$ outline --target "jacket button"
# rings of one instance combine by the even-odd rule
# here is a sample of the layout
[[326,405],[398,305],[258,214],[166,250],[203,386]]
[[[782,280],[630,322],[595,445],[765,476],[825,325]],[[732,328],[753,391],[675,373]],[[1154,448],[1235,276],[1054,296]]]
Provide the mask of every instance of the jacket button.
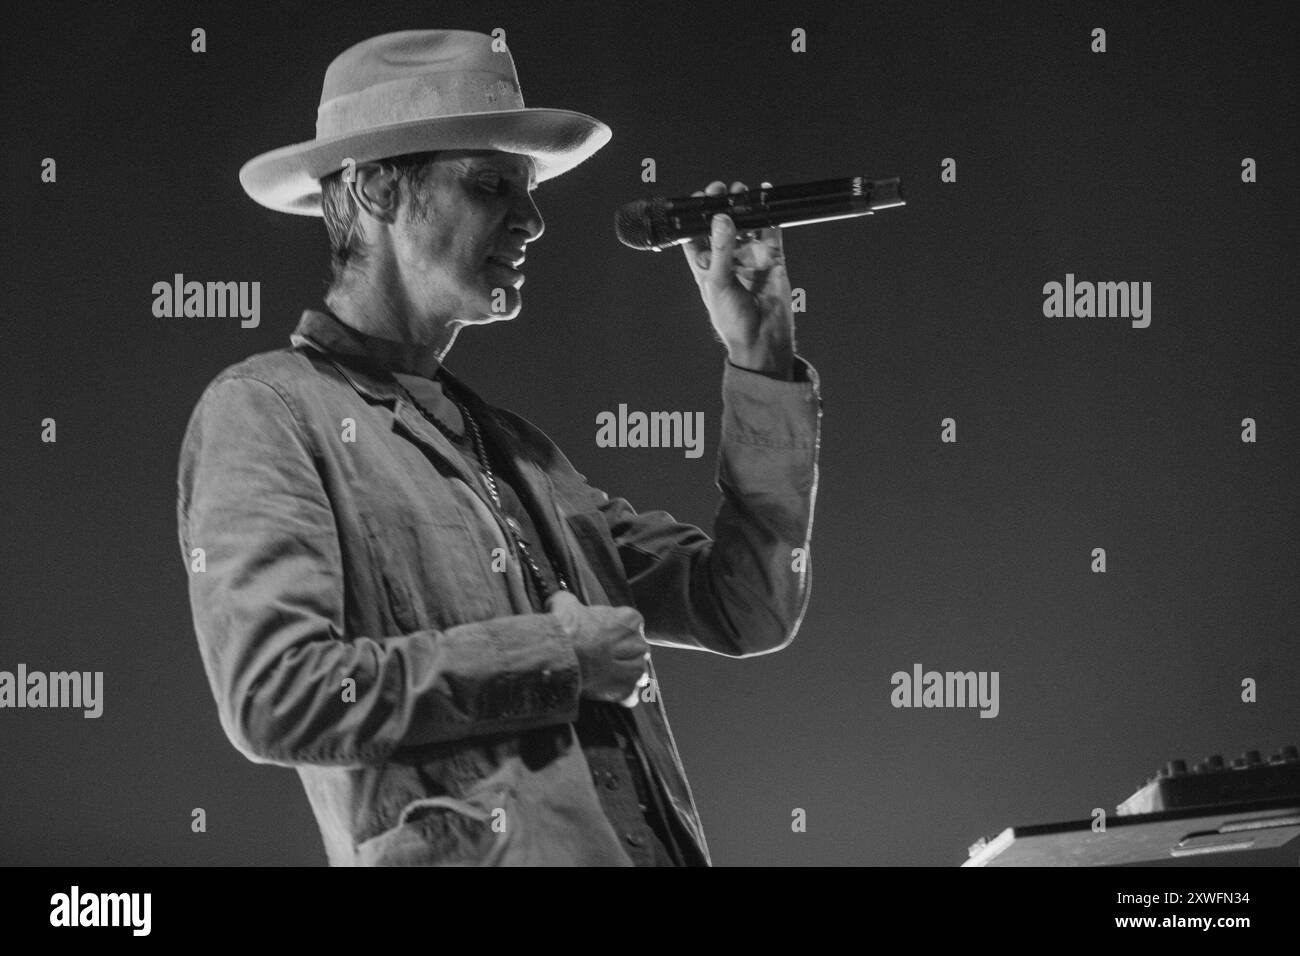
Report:
[[625,834],[625,838],[628,844],[634,847],[643,847],[646,841],[641,837],[632,833]]
[[618,779],[614,774],[610,773],[606,775],[605,785],[608,790],[613,791],[618,789],[619,785]]

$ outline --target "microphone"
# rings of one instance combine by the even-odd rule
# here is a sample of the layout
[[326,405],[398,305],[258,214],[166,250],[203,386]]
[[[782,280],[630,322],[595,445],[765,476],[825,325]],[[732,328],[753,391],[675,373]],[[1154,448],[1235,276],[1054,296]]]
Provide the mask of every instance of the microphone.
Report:
[[721,195],[667,199],[658,197],[630,202],[617,210],[615,218],[616,234],[621,242],[633,249],[661,251],[695,237],[709,234],[713,215],[721,212],[730,216],[739,232],[775,226],[794,226],[872,214],[875,210],[905,205],[898,176],[876,181],[865,177],[851,177],[775,187],[765,183],[757,189]]

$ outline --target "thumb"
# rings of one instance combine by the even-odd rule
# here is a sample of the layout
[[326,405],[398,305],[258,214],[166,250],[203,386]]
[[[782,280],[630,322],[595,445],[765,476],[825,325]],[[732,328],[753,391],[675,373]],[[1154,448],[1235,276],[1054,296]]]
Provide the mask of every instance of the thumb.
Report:
[[711,260],[708,272],[709,283],[717,287],[725,286],[730,280],[735,244],[735,231],[734,224],[728,215],[719,213],[712,218],[710,239],[711,245]]
[[572,606],[580,603],[576,597],[570,592],[563,590],[558,590],[547,599],[546,604],[548,612],[554,612],[565,606]]

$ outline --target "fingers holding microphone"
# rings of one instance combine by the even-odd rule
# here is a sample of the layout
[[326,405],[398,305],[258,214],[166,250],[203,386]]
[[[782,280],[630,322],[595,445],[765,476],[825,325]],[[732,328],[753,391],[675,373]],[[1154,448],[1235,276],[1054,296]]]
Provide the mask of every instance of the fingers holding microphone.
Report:
[[[779,225],[736,232],[734,222],[725,214],[719,214],[724,218],[715,223],[710,235],[692,238],[681,244],[683,252],[697,282],[710,281],[717,285],[728,281],[733,266],[748,278],[778,266],[784,269],[785,261],[782,232]],[[722,181],[716,179],[704,189],[693,192],[691,197],[720,196],[729,191]],[[748,187],[742,181],[733,181],[729,192],[734,194],[747,191]],[[759,185],[761,189],[771,189],[773,184],[765,181]]]
[[[714,260],[720,257],[729,260],[734,239],[725,227],[721,230],[715,226],[710,235],[691,238],[682,244],[684,254],[697,282],[703,282],[714,270]],[[692,193],[692,197],[717,196],[726,194],[727,188],[721,180],[715,180],[703,190],[698,190]],[[743,184],[733,183],[732,192],[740,192],[743,188]]]

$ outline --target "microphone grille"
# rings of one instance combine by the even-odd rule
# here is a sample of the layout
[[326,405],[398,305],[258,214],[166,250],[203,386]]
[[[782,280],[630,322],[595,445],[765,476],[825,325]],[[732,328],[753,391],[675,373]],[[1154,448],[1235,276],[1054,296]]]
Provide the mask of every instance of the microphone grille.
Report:
[[659,197],[648,200],[637,200],[626,204],[617,210],[615,218],[616,234],[620,241],[633,249],[648,250],[655,246],[659,237],[663,236],[668,223],[664,200]]

